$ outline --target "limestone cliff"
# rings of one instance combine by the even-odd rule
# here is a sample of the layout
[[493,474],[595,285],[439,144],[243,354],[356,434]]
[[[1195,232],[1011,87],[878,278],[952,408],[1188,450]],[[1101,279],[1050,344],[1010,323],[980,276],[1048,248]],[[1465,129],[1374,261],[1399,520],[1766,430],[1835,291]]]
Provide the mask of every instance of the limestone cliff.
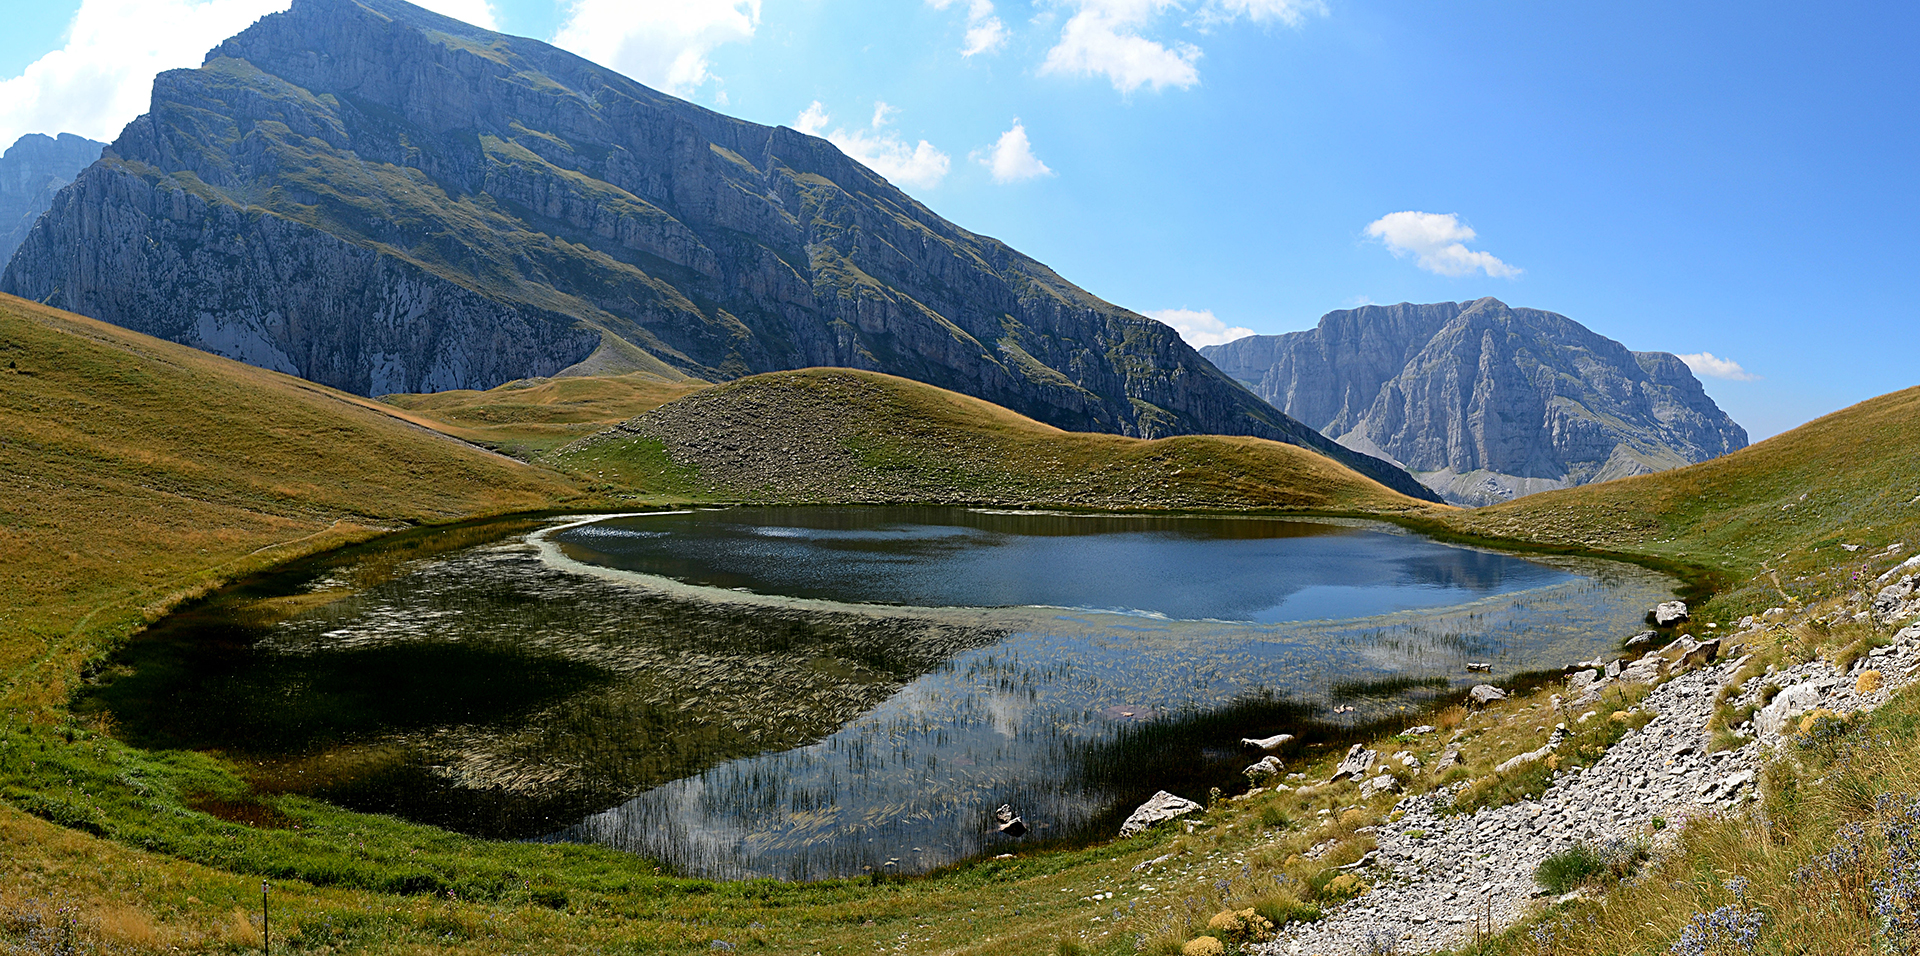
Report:
[[0,269],[14,253],[34,224],[49,207],[58,190],[72,182],[79,172],[98,159],[105,144],[68,133],[60,133],[57,138],[39,134],[27,134],[14,143],[0,158]]
[[1450,502],[1482,505],[1544,490],[1656,471],[1706,460],[1746,446],[1746,433],[1715,404],[1682,361],[1667,352],[1633,352],[1561,315],[1535,309],[1513,309],[1490,297],[1473,302],[1380,306],[1328,313],[1313,330],[1274,336],[1255,336],[1201,350],[1216,365],[1295,418],[1349,447],[1399,462]]
[[211,51],[202,67],[159,75],[150,108],[55,203],[0,279],[3,290],[362,393],[487,387],[521,376],[634,369],[711,379],[810,366],[846,366],[888,372],[984,398],[1063,428],[1151,437],[1188,433],[1250,434],[1314,447],[1408,494],[1431,495],[1397,467],[1347,450],[1279,412],[1206,362],[1168,327],[1096,298],[1011,248],[948,223],[821,138],[744,122],[674,99],[556,48],[479,29],[395,0],[297,0]]

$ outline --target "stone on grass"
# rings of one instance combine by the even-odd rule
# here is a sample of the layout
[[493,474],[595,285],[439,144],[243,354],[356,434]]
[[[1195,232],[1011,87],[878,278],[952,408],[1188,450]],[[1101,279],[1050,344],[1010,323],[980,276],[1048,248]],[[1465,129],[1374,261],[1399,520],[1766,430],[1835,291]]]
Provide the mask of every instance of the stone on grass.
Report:
[[1283,765],[1277,756],[1268,755],[1261,760],[1245,768],[1243,774],[1248,777],[1250,782],[1257,785],[1263,780],[1280,775],[1283,771]]
[[1360,779],[1372,768],[1378,752],[1366,748],[1362,745],[1356,744],[1351,747],[1331,778],[1329,782],[1338,782],[1344,779]]
[[1174,819],[1202,809],[1201,805],[1191,800],[1177,796],[1163,790],[1151,797],[1133,812],[1122,825],[1119,835],[1123,838],[1134,836],[1161,822]]
[[1494,701],[1506,699],[1508,695],[1498,688],[1487,684],[1479,684],[1470,689],[1469,698],[1473,704],[1483,706]]
[[1670,627],[1689,620],[1689,613],[1687,605],[1679,600],[1658,604],[1649,614],[1657,627]]

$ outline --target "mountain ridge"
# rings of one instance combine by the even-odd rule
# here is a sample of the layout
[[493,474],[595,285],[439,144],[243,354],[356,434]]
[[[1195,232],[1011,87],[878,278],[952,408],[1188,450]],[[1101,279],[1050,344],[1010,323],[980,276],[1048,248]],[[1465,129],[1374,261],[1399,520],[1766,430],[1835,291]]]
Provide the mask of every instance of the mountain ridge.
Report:
[[1096,298],[1003,243],[952,225],[825,141],[790,129],[746,123],[664,95],[549,45],[493,33],[392,0],[298,0],[213,49],[202,68],[160,74],[152,106],[59,198],[0,279],[2,289],[362,394],[490,387],[512,379],[591,370],[719,380],[798,367],[843,366],[888,372],[986,399],[1062,428],[1151,438],[1190,433],[1248,434],[1310,447],[1410,495],[1432,496],[1397,467],[1347,450],[1277,411],[1208,364],[1169,327]]
[[1203,349],[1202,354],[1283,411],[1351,448],[1401,464],[1452,503],[1482,506],[1542,491],[1659,471],[1710,459],[1747,446],[1745,431],[1721,411],[1678,357],[1665,352],[1634,352],[1558,313],[1509,306],[1491,297],[1470,302],[1371,306],[1328,313],[1314,329],[1277,336],[1254,336]]
[[54,136],[29,132],[21,137],[0,156],[0,270],[10,258],[43,213],[50,207],[57,192],[75,179],[79,172],[99,158],[106,145],[68,132]]

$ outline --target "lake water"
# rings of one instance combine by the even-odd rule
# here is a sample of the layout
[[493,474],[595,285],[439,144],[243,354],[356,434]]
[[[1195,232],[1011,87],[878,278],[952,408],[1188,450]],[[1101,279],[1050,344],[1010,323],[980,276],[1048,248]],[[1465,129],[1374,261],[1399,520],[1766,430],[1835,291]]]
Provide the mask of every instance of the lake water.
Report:
[[792,508],[715,510],[560,521],[519,520],[414,535],[313,560],[229,590],[161,624],[129,646],[116,672],[82,707],[112,711],[120,734],[143,746],[222,750],[256,766],[256,787],[296,791],[484,835],[597,842],[655,856],[690,874],[804,879],[926,869],[1009,846],[989,825],[993,808],[1010,802],[1045,841],[1109,834],[1134,803],[1162,785],[1202,800],[1211,782],[1230,784],[1245,761],[1236,740],[1285,731],[1332,743],[1358,724],[1406,718],[1424,701],[1469,683],[1466,661],[1489,661],[1498,676],[1595,656],[1638,628],[1645,607],[1671,596],[1674,581],[1636,567],[1597,561],[1525,558],[1438,543],[1379,523],[1307,519],[1106,517],[939,509]]

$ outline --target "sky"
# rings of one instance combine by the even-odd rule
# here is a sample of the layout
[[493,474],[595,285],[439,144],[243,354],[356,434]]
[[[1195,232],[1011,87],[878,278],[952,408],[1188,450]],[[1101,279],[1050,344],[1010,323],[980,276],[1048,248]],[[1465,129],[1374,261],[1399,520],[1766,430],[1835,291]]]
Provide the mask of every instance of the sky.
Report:
[[[1920,253],[1920,4],[1409,2],[1405,0],[433,0],[423,5],[493,29],[552,42],[664,90],[738,117],[824,135],[950,221],[1007,242],[1102,298],[1171,323],[1193,344],[1311,328],[1324,312],[1371,303],[1462,301],[1485,297],[1561,313],[1630,348],[1680,353],[1723,407],[1758,440],[1872,396],[1920,384],[1920,309],[1912,288]],[[144,109],[155,71],[198,65],[208,48],[289,0],[43,0],[16,6],[0,39],[0,143],[32,131],[109,138]]]

